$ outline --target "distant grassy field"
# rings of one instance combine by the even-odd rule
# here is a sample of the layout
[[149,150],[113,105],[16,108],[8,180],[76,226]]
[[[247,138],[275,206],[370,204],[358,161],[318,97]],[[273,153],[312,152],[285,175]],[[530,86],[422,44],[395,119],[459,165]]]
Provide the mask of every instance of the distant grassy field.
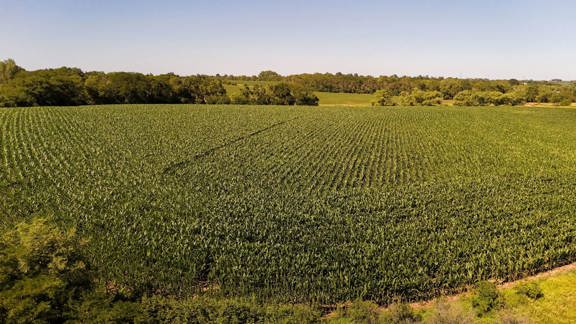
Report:
[[355,106],[370,106],[375,97],[373,94],[361,94],[339,93],[316,92],[317,97],[320,99],[319,104],[322,105],[332,105]]
[[163,105],[16,108],[0,110],[0,218],[0,228],[33,215],[53,215],[58,222],[76,225],[83,236],[91,237],[88,258],[102,273],[102,278],[133,287],[145,287],[177,294],[212,289],[226,295],[255,296],[268,299],[330,303],[361,298],[389,303],[396,295],[412,301],[459,290],[467,285],[486,278],[514,279],[576,260],[576,110],[551,108],[363,107],[283,107]]
[[[338,93],[319,92],[315,92],[316,96],[320,99],[319,104],[322,105],[330,105],[353,106],[370,106],[372,102],[375,98],[373,94],[360,94]],[[240,90],[242,85],[246,85],[250,86],[256,84],[264,85],[269,84],[274,82],[238,81],[238,84],[226,84],[224,85],[226,89],[229,96],[232,97],[236,96],[240,94]]]
[[241,87],[240,85],[232,84],[224,84],[224,88],[225,88],[228,95],[229,96],[232,98],[241,94]]

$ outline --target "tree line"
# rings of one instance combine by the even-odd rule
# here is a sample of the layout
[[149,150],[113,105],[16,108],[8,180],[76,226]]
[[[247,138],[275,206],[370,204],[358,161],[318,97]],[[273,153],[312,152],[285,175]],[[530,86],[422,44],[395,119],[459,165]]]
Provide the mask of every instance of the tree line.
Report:
[[294,84],[290,85],[286,83],[278,83],[265,86],[260,85],[248,86],[244,85],[241,90],[240,95],[235,96],[233,99],[234,104],[270,105],[303,105],[314,106],[318,105],[319,100],[318,97],[311,92],[306,90],[300,86]]
[[226,80],[278,82],[286,82],[316,91],[328,92],[374,94],[377,99],[373,104],[387,106],[394,105],[403,106],[440,105],[446,100],[453,100],[454,105],[467,106],[500,105],[519,105],[527,103],[550,103],[560,105],[569,105],[576,100],[576,83],[557,80],[548,81],[518,80],[514,79],[504,80],[472,79],[464,79],[420,76],[416,77],[398,76],[364,76],[356,74],[328,73],[302,74],[292,75],[284,77],[272,71],[264,71],[256,76],[217,76],[221,79]]
[[374,104],[387,106],[392,105],[405,106],[440,105],[445,100],[453,100],[454,105],[467,106],[502,105],[521,105],[529,102],[534,103],[550,103],[560,105],[569,105],[576,100],[576,82],[549,81],[522,81],[514,79],[506,80],[439,78],[421,76],[417,77],[382,76],[378,77],[339,73],[333,74],[328,73],[318,74],[304,74],[287,76],[283,80],[303,86],[317,91],[376,94],[377,99]]
[[509,86],[499,81],[492,81],[488,83],[483,82],[476,85],[464,82],[468,86],[455,88],[452,94],[434,87],[428,88],[416,88],[399,92],[386,89],[377,91],[374,105],[387,106],[430,106],[443,104],[445,100],[452,100],[454,105],[459,106],[500,106],[505,105],[509,106],[522,105],[529,103],[548,103],[565,106],[571,105],[576,99],[576,84],[572,83],[565,84],[561,83],[537,82],[519,82],[509,81]]
[[84,72],[79,69],[66,67],[31,71],[27,71],[20,67],[12,60],[0,61],[0,107],[55,106],[64,106],[106,104],[182,103],[197,104],[229,104],[233,102],[237,104],[284,105],[318,105],[318,99],[310,92],[299,86],[283,83],[251,87],[246,87],[239,96],[233,98],[229,97],[221,79],[217,77],[201,75],[193,76],[179,76],[175,74],[150,75],[128,72]]
[[[75,68],[64,68],[27,71],[20,67],[12,60],[0,61],[0,107],[54,105],[155,103],[235,104],[284,105],[318,105],[318,100],[313,91],[326,92],[376,94],[374,105],[440,105],[446,100],[452,100],[455,105],[468,106],[495,105],[519,105],[529,102],[568,105],[576,100],[576,82],[547,81],[533,81],[443,78],[422,76],[415,77],[399,76],[364,76],[356,74],[328,73],[302,74],[283,76],[273,71],[264,71],[254,76],[214,75],[180,76],[172,73],[160,75],[146,75],[139,73],[117,72],[108,73],[98,72],[85,72]],[[255,85],[243,86],[239,94],[229,97],[224,85],[242,83],[242,81],[257,81]]]

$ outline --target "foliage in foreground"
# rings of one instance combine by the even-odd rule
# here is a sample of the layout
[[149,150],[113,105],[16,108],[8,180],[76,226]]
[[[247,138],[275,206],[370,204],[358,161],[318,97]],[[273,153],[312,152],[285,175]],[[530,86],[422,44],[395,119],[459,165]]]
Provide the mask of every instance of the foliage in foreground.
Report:
[[449,302],[445,299],[440,299],[435,303],[432,315],[427,318],[425,322],[433,324],[467,324],[474,323],[475,317],[473,313],[464,309],[458,305]]
[[384,322],[389,323],[405,324],[416,323],[421,322],[422,319],[420,315],[416,313],[412,307],[405,303],[393,303],[384,314],[383,319],[384,317]]
[[518,294],[522,295],[534,300],[542,298],[544,295],[541,287],[535,282],[531,282],[529,283],[523,284],[516,287],[516,290]]
[[[88,241],[81,240],[73,229],[60,230],[48,218],[35,218],[30,221],[21,223],[1,236],[0,245],[0,323],[45,323],[49,322],[90,323],[309,323],[318,323],[322,320],[331,323],[474,323],[478,318],[459,304],[442,299],[435,303],[431,315],[423,317],[423,311],[417,311],[407,304],[396,302],[384,309],[373,302],[359,300],[340,308],[331,316],[324,316],[319,307],[302,304],[279,304],[258,302],[253,298],[221,297],[210,293],[188,297],[176,297],[157,295],[139,295],[127,287],[120,287],[112,283],[100,284],[82,255]],[[506,307],[496,315],[492,312],[490,318],[498,318],[504,323],[526,323],[529,318],[515,312],[515,308],[504,304],[503,296],[492,283],[482,282],[478,286],[472,298],[468,302],[478,310],[478,305],[500,305],[488,311],[477,312],[478,316],[484,316],[497,308]],[[534,299],[543,299],[543,293],[538,283],[530,282],[512,288],[516,293]],[[522,301],[518,306],[529,305]]]
[[498,309],[502,307],[504,302],[501,294],[494,283],[487,281],[482,281],[477,284],[476,290],[475,294],[472,299],[472,305],[476,310],[478,316],[482,316],[490,312],[490,311]]
[[14,229],[3,235],[0,244],[0,322],[31,322],[35,319],[40,318],[50,321],[56,321],[61,320],[68,300],[78,298],[88,284],[88,271],[80,253],[86,242],[78,239],[74,230],[60,231],[43,218],[38,218],[29,223],[21,223]]
[[79,238],[74,229],[61,231],[48,218],[35,218],[29,222],[20,223],[12,230],[6,232],[0,241],[0,322],[20,323],[41,322],[62,322],[67,321],[80,323],[129,322],[155,323],[159,322],[200,323],[258,323],[263,322],[286,323],[311,323],[319,320],[321,313],[318,309],[305,305],[293,305],[261,304],[252,299],[236,298],[195,297],[178,299],[156,295],[136,295],[129,289],[118,289],[110,283],[103,285],[97,281],[82,255],[87,242]]

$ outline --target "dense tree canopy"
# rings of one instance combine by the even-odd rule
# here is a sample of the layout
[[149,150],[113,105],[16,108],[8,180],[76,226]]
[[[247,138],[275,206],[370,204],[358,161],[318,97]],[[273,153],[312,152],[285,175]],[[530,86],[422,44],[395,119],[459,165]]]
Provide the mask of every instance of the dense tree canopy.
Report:
[[[506,80],[439,78],[421,76],[417,77],[383,76],[378,77],[353,74],[332,73],[317,73],[313,74],[301,74],[282,77],[283,82],[294,84],[314,91],[346,93],[377,93],[376,105],[424,105],[439,104],[444,100],[454,100],[461,93],[460,99],[473,93],[477,96],[485,98],[467,102],[482,102],[486,105],[519,105],[527,102],[550,103],[567,105],[576,100],[576,83],[565,83],[558,81],[522,81],[514,79]],[[226,76],[222,78],[229,80],[269,81],[270,71],[266,71],[255,77],[240,76],[242,77]],[[458,104],[462,104],[462,100],[456,100]],[[436,96],[440,94],[440,101]]]
[[91,104],[123,104],[146,103],[196,103],[200,104],[225,103],[231,102],[221,81],[213,77],[199,76],[182,77],[172,74],[154,76],[137,73],[117,72],[110,73],[96,72],[85,73],[78,69],[64,68],[28,72],[23,71],[0,85],[0,106],[8,107],[25,106],[65,106]]
[[305,105],[314,106],[318,105],[318,98],[312,93],[299,86],[290,85],[286,83],[278,83],[266,86],[256,85],[251,87],[245,86],[242,89],[240,94],[232,98],[232,102],[236,104],[274,105]]
[[272,71],[261,71],[258,76],[258,80],[263,81],[278,81],[282,80],[282,76],[276,72]]
[[43,70],[32,72],[19,72],[17,76],[0,85],[0,106],[46,106],[55,105],[64,106],[85,104],[89,102],[89,98],[83,83],[84,74],[79,69],[63,68],[57,69]]
[[[152,75],[124,72],[85,72],[75,68],[65,68],[25,71],[12,60],[0,61],[0,107],[60,105],[157,103],[227,104],[233,102],[237,104],[278,105],[318,105],[318,99],[314,92],[360,93],[371,94],[377,92],[375,105],[440,105],[445,100],[454,100],[455,105],[516,105],[532,102],[570,105],[576,97],[576,83],[553,81],[534,81],[471,79],[386,76],[379,77],[337,73],[320,73],[283,76],[273,71],[264,71],[255,76],[233,76],[229,75],[203,76],[179,76],[175,74]],[[239,82],[249,81],[233,99],[228,96],[224,84],[235,84]]]
[[22,68],[17,65],[13,59],[6,59],[8,60],[0,61],[0,83],[3,83],[14,78],[17,73],[23,70]]

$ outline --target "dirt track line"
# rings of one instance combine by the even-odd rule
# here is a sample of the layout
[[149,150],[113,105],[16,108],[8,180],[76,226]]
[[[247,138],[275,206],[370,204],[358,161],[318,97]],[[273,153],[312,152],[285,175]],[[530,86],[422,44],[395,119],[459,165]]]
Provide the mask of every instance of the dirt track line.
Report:
[[296,117],[291,119],[279,122],[276,123],[261,129],[259,129],[248,134],[244,135],[222,144],[196,154],[189,159],[171,164],[164,168],[162,175],[170,175],[174,174],[177,170],[185,167],[189,164],[196,160],[206,157],[217,151],[226,147],[245,140],[258,135],[262,133],[270,130],[274,128],[298,119],[302,117]]
[[[509,281],[497,284],[497,288],[506,289],[512,288],[520,284],[533,281],[542,279],[552,277],[556,275],[564,274],[572,271],[576,271],[576,262],[569,264],[555,268],[516,280],[512,281]],[[412,307],[417,309],[429,306],[438,300],[438,298],[434,298],[430,300],[426,300],[418,302],[410,303]],[[453,301],[458,299],[466,295],[472,293],[469,290],[464,292],[453,294],[443,296],[449,301]]]
[[[533,281],[567,273],[572,271],[576,271],[576,262],[555,268],[516,280],[502,283],[497,285],[498,288],[507,289],[512,288],[517,285],[527,282]],[[443,298],[450,302],[452,302],[472,293],[471,289],[463,292],[443,295],[432,299],[409,303],[410,306],[415,309],[420,309],[432,306],[439,298]],[[333,318],[337,316],[335,309],[344,306],[350,306],[351,302],[348,302],[336,305],[323,305],[323,308],[330,309],[323,317],[325,319]],[[378,311],[382,312],[387,310],[388,306],[378,306]]]

